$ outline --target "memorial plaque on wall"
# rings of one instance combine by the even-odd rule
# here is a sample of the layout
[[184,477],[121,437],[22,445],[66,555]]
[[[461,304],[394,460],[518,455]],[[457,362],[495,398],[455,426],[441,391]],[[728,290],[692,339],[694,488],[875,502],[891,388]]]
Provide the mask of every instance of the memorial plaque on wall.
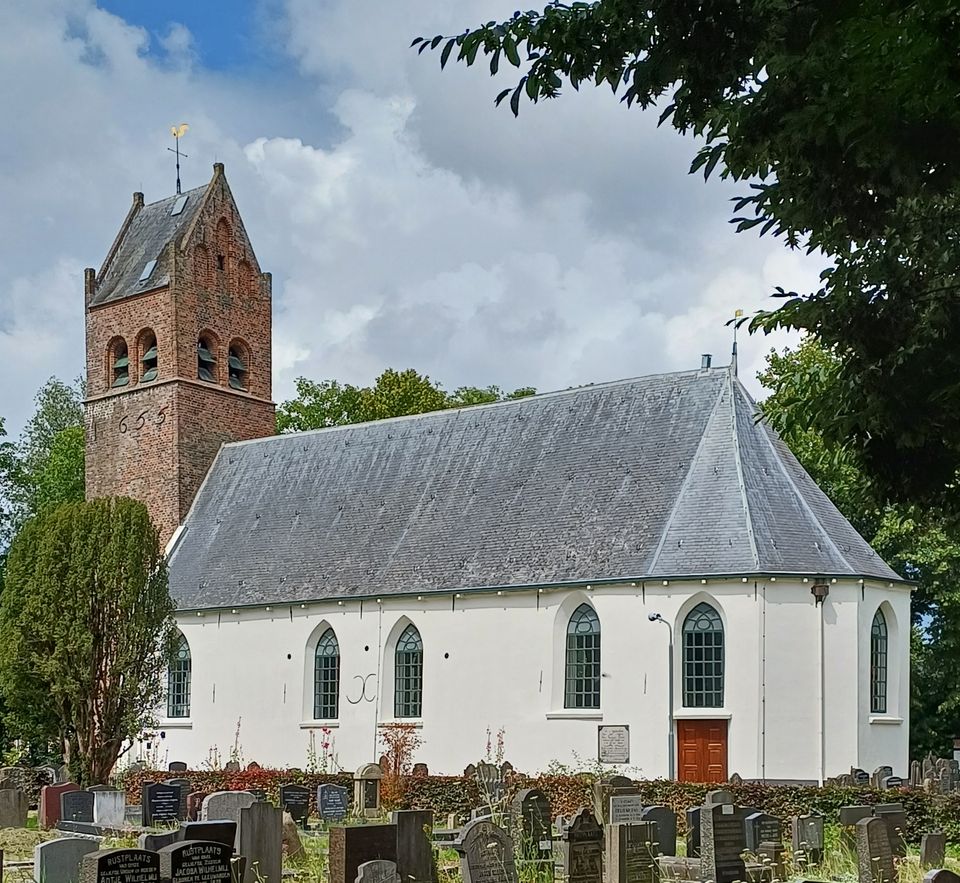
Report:
[[598,760],[603,763],[620,764],[629,763],[629,725],[599,725],[598,730]]

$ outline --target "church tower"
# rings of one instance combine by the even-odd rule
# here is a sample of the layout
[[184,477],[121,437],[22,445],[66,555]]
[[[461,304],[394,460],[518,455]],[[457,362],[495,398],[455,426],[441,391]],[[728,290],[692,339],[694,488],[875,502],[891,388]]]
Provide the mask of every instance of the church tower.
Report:
[[271,276],[261,272],[226,179],[223,165],[218,162],[208,185],[146,205],[138,192],[100,271],[85,270],[86,386],[86,497],[124,495],[144,501],[165,545],[185,516],[222,443],[268,436],[275,432],[274,404],[271,400]]

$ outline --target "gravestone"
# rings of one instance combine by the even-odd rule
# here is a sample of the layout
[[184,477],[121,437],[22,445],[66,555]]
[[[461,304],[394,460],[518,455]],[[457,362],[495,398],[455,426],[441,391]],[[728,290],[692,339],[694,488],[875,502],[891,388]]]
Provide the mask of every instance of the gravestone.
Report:
[[62,821],[93,823],[94,793],[87,791],[73,790],[60,794],[60,800],[61,804],[60,819]]
[[201,811],[203,800],[210,795],[211,792],[195,791],[187,794],[187,811],[186,818],[191,821],[195,821],[199,819]]
[[391,813],[391,821],[396,829],[396,861],[397,871],[403,883],[437,883],[437,873],[433,858],[433,851],[431,834],[433,827],[433,812],[429,810],[405,810]]
[[217,842],[187,841],[166,846],[159,850],[160,876],[167,883],[231,883],[231,860],[233,856],[233,848]]
[[117,848],[97,851],[86,855],[82,858],[80,883],[159,883],[159,853],[137,849],[127,849]]
[[772,872],[774,880],[787,880],[786,867],[786,851],[780,839],[773,841],[764,841],[759,844],[756,854],[761,861],[763,872]]
[[858,883],[896,883],[896,872],[886,823],[880,818],[873,817],[860,819],[856,824],[856,849],[858,861]]
[[766,813],[759,812],[746,816],[745,821],[745,839],[747,851],[758,855],[760,844],[764,842],[777,843],[781,842],[781,820],[777,817]]
[[178,831],[178,839],[182,841],[203,841],[221,843],[232,848],[236,845],[236,837],[237,823],[229,820],[221,820],[217,821],[197,822],[185,822]]
[[240,772],[240,765],[238,761],[231,760],[227,762],[224,766],[224,770],[227,772]]
[[603,829],[591,811],[583,807],[574,816],[562,835],[562,855],[563,873],[568,883],[598,883],[602,880],[603,846],[604,835]]
[[168,765],[168,772],[185,772],[189,769],[187,763],[180,761],[171,761]]
[[944,832],[930,832],[922,834],[919,855],[921,868],[937,868],[942,866],[945,860],[946,838]]
[[960,875],[946,869],[935,869],[927,872],[923,878],[923,883],[960,883]]
[[118,790],[109,785],[105,784],[96,784],[88,787],[86,790],[94,793],[102,791],[115,791]]
[[261,801],[267,800],[267,793],[265,789],[257,788],[248,788],[249,793],[253,794],[256,800]]
[[612,823],[605,828],[606,840],[606,883],[656,883],[657,878],[656,861],[657,854],[656,839],[656,825],[652,821],[633,824]]
[[891,804],[879,804],[873,807],[875,816],[882,819],[887,826],[891,848],[894,856],[898,858],[904,858],[907,854],[905,836],[907,825],[907,815],[903,805],[899,803]]
[[144,850],[155,851],[178,842],[182,840],[181,833],[178,829],[159,832],[145,832],[140,834],[137,839],[138,848]]
[[888,765],[883,765],[876,768],[872,775],[869,778],[870,786],[880,789],[882,780],[885,778],[893,775],[893,768]]
[[305,828],[309,814],[310,789],[297,784],[284,784],[279,787],[280,808],[288,812],[296,823]]
[[856,833],[855,826],[860,820],[871,817],[874,811],[872,806],[844,806],[839,809],[840,838],[842,843],[852,850],[856,851]]
[[29,802],[25,792],[17,788],[0,790],[0,828],[25,828],[29,809]]
[[397,839],[396,828],[392,825],[379,824],[353,827],[334,826],[330,828],[328,853],[329,883],[355,883],[359,866],[365,862],[378,859],[396,862]]
[[319,817],[326,821],[338,821],[346,818],[349,808],[349,788],[331,784],[323,784],[317,787],[317,804]]
[[609,806],[608,819],[610,824],[634,824],[642,822],[643,800],[640,794],[632,794],[628,795],[614,795],[609,798]]
[[151,827],[159,823],[167,823],[179,820],[181,811],[181,792],[179,787],[162,783],[147,783],[142,786],[141,793],[141,824],[146,827]]
[[38,815],[39,828],[46,829],[54,828],[61,817],[60,794],[81,790],[78,785],[71,782],[60,784],[49,785],[41,787]]
[[[460,855],[460,866],[463,883],[518,883],[512,840],[507,832],[487,820],[482,819],[467,823],[461,831],[459,837],[451,845]],[[339,883],[332,879],[330,883]]]
[[850,775],[853,786],[865,786],[870,784],[870,776],[865,770],[858,768],[851,768]]
[[700,852],[701,879],[713,881],[717,883],[732,883],[745,880],[746,869],[741,854],[745,848],[744,818],[741,811],[731,804],[715,804],[702,807],[700,815],[700,829],[701,833]]
[[412,770],[412,776],[417,777],[425,777],[429,776],[429,771],[426,763],[419,762],[414,764]]
[[791,838],[794,855],[803,854],[807,864],[819,864],[823,861],[824,849],[824,818],[818,814],[806,814],[793,817],[791,821]]
[[189,819],[189,799],[191,791],[191,780],[184,778],[171,778],[164,780],[164,784],[176,786],[180,788],[180,810],[179,819],[184,820]]
[[553,872],[553,841],[550,804],[548,798],[540,789],[527,789],[519,791],[512,803],[513,815],[519,822],[521,837],[520,850],[524,858],[543,863],[543,871]]
[[355,883],[400,883],[401,879],[397,866],[394,862],[383,860],[372,860],[359,865]]
[[256,802],[254,795],[245,791],[219,791],[208,795],[202,802],[200,816],[201,821],[224,820],[231,820],[239,823],[239,815],[241,810],[249,807]]
[[725,789],[715,789],[707,792],[704,803],[705,806],[718,805],[734,805],[734,795],[729,791]]
[[687,809],[685,814],[686,818],[686,848],[685,853],[687,857],[695,858],[699,858],[701,853],[701,823],[702,807],[692,807]]
[[80,883],[80,866],[84,856],[98,850],[100,842],[98,838],[63,837],[38,844],[34,849],[34,881],[57,883]]
[[359,768],[354,775],[354,803],[355,811],[360,815],[367,818],[377,818],[380,813],[380,782],[382,778],[382,771],[379,765],[370,763]]
[[266,802],[254,802],[249,806],[240,810],[237,831],[237,852],[246,858],[245,883],[280,883],[282,868],[282,810]]
[[95,824],[108,828],[123,828],[126,824],[126,795],[124,791],[108,790],[101,790],[93,793],[94,800],[93,805],[93,820]]
[[677,817],[675,812],[668,807],[659,805],[645,807],[641,815],[641,820],[645,822],[652,822],[656,824],[656,841],[658,845],[658,853],[667,856],[675,856],[677,849]]
[[880,782],[880,788],[883,790],[888,790],[900,788],[904,785],[903,780],[900,776],[890,775],[882,778]]

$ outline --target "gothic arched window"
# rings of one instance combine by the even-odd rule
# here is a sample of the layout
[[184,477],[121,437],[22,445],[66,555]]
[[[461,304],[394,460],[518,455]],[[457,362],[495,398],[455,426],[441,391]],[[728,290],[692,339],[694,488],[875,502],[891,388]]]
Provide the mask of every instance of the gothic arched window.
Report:
[[423,647],[420,633],[413,624],[408,624],[398,639],[395,654],[395,718],[420,718],[422,711],[423,653]]
[[117,338],[112,343],[109,349],[110,384],[111,388],[120,388],[128,385],[130,380],[128,348],[125,339]]
[[247,391],[248,385],[249,358],[246,347],[240,340],[235,340],[230,344],[228,354],[228,381],[231,388],[241,391]]
[[683,625],[683,707],[722,707],[724,696],[724,637],[722,621],[716,609],[706,603],[699,603],[688,614]]
[[314,683],[314,720],[334,720],[338,718],[339,696],[339,680],[340,658],[338,641],[332,628],[327,628],[318,641],[315,652]]
[[600,663],[601,639],[599,618],[591,606],[584,603],[575,610],[568,623],[566,632],[565,665],[565,708],[600,708]]
[[140,378],[141,382],[149,382],[155,380],[158,375],[158,350],[156,336],[152,331],[146,330],[141,333],[139,340],[140,366],[141,373]]
[[179,633],[173,656],[168,665],[167,686],[167,718],[188,718],[190,714],[191,692],[191,676],[192,670],[190,648],[184,635]]
[[871,631],[870,648],[870,713],[885,714],[887,710],[888,636],[888,630],[886,620],[882,610],[878,609],[873,619]]
[[216,382],[216,366],[215,345],[210,337],[206,335],[199,336],[197,347],[197,375],[200,380],[211,383]]

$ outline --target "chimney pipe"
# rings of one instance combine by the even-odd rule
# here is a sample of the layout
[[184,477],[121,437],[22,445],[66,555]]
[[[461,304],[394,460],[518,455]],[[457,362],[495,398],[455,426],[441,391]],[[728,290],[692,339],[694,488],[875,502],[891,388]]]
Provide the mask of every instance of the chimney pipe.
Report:
[[711,368],[712,360],[712,354],[703,354],[701,358],[701,369],[706,370]]

